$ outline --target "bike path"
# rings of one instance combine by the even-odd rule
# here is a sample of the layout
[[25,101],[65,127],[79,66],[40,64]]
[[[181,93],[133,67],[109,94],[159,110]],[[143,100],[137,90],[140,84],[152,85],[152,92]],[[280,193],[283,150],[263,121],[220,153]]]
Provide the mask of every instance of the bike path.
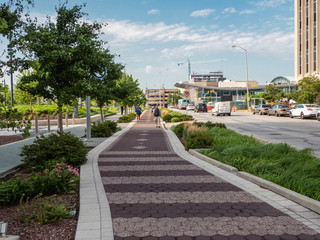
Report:
[[[299,240],[320,239],[319,233],[314,230],[316,226],[309,221],[301,218],[298,222],[299,216],[285,208],[279,207],[276,202],[266,201],[261,192],[270,192],[264,189],[253,191],[245,191],[247,183],[249,189],[253,185],[230,174],[204,163],[196,164],[182,153],[177,152],[177,143],[172,142],[172,137],[162,129],[156,128],[150,111],[147,111],[142,117],[131,129],[125,132],[99,154],[98,165],[112,220],[112,227],[111,232],[116,240],[173,239],[196,239],[224,239],[228,240],[255,239],[295,239]],[[237,181],[243,181],[237,185]]]

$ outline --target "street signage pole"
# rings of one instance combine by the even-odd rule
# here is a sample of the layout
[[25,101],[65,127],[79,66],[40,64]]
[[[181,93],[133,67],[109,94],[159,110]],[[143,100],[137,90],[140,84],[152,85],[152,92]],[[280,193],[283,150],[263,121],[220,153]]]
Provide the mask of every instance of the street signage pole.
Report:
[[[92,141],[91,138],[91,102],[90,96],[87,96],[86,101],[86,124],[87,128],[86,133],[86,140],[87,142]],[[94,77],[98,79],[103,79],[107,74],[107,70],[104,70],[103,74],[102,75],[96,74],[98,73],[93,73]]]

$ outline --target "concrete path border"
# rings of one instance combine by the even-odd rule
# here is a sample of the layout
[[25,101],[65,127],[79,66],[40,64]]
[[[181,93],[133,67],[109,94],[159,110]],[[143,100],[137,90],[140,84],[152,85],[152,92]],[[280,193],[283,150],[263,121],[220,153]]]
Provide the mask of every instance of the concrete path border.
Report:
[[114,239],[113,234],[111,214],[109,205],[102,182],[98,165],[98,158],[101,152],[106,148],[125,132],[129,130],[136,122],[131,122],[126,128],[116,133],[107,139],[95,148],[89,152],[87,163],[81,167],[80,174],[80,209],[76,234],[75,238],[76,240],[89,239],[105,239],[112,240]]

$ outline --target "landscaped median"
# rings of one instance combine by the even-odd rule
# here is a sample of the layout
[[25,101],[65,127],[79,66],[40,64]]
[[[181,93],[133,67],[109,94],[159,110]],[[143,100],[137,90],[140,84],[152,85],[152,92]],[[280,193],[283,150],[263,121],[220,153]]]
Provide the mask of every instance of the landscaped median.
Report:
[[163,121],[168,122],[172,122],[172,123],[176,122],[187,121],[193,120],[193,117],[190,115],[188,115],[173,111],[166,108],[161,108],[162,113],[162,117]]
[[[236,173],[240,176],[278,193],[282,193],[269,186],[279,185],[286,189],[290,189],[296,193],[289,193],[289,191],[285,191],[285,197],[289,195],[293,196],[292,200],[302,204],[300,200],[304,197],[297,198],[297,192],[309,198],[312,206],[305,206],[320,213],[320,159],[316,157],[307,149],[300,151],[286,144],[265,144],[252,137],[240,135],[233,131],[225,128],[224,124],[204,123],[196,122],[192,124],[187,124],[183,123],[172,127],[172,129],[185,145],[186,150],[193,149],[204,149],[199,151],[205,159],[215,165],[231,172]],[[268,180],[271,184],[266,184]],[[199,157],[199,153],[195,154]],[[258,183],[258,179],[262,179]],[[190,152],[195,153],[195,151]]]
[[[70,133],[61,133],[57,132],[46,136],[42,135],[34,140],[33,144],[24,146],[20,154],[23,158],[23,162],[18,173],[13,173],[0,180],[0,209],[1,221],[8,222],[8,234],[20,235],[20,239],[31,239],[34,235],[39,239],[45,239],[52,237],[55,239],[73,239],[75,235],[78,220],[79,204],[79,169],[87,160],[88,149],[82,140]],[[92,132],[92,137],[101,137],[105,139],[121,129],[116,123],[111,121],[104,121],[104,123],[93,123],[91,128]]]

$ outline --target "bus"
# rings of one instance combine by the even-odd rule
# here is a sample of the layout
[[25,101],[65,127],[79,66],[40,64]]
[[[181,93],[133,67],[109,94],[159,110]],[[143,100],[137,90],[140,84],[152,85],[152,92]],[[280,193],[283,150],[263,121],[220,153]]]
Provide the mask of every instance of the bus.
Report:
[[181,109],[186,109],[188,105],[192,104],[191,103],[191,99],[179,99],[178,102],[178,108]]

